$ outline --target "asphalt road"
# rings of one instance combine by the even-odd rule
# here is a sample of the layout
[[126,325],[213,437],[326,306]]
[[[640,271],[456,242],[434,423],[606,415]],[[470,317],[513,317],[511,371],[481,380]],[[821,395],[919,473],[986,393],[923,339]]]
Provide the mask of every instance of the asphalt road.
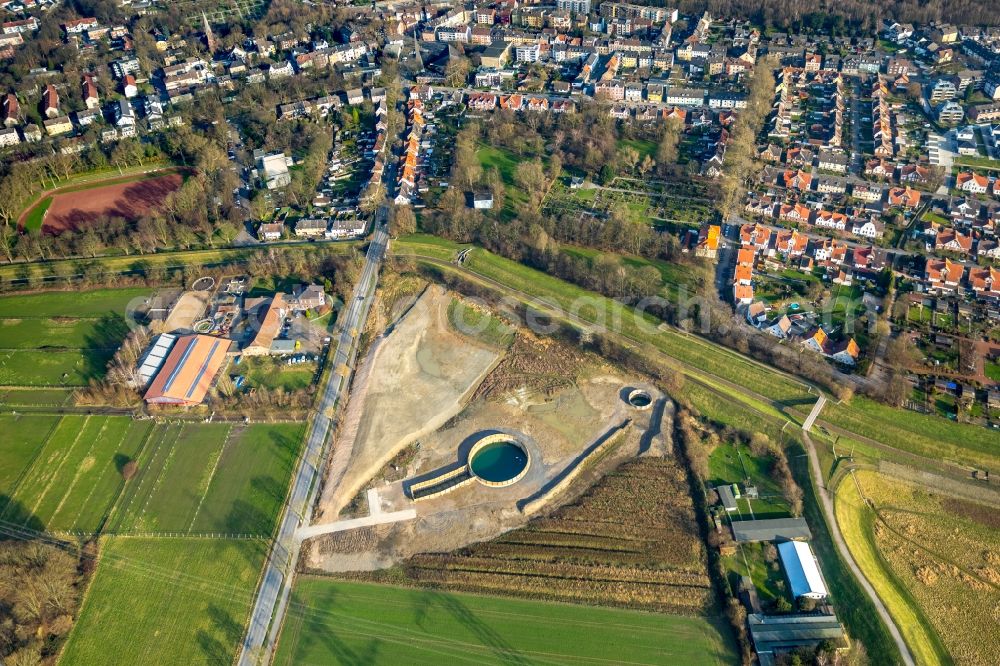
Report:
[[367,253],[363,270],[351,299],[339,319],[335,351],[329,359],[331,372],[322,392],[307,438],[305,453],[300,460],[281,521],[279,531],[268,557],[263,578],[253,608],[247,633],[241,647],[238,663],[242,666],[268,662],[283,618],[293,581],[300,544],[294,533],[302,524],[308,524],[326,458],[327,444],[337,404],[349,382],[350,371],[357,351],[357,342],[370,308],[388,240],[386,227],[388,208],[384,206],[378,210],[375,220],[375,230]]

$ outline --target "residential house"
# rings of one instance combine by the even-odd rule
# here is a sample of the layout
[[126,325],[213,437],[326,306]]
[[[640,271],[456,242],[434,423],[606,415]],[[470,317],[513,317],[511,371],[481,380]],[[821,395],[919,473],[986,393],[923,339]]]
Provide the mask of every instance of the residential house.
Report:
[[96,85],[92,74],[84,74],[82,86],[82,98],[85,105],[88,110],[98,109],[100,106],[100,101]]
[[989,187],[989,179],[985,176],[969,171],[963,171],[956,175],[955,180],[955,188],[962,191],[973,194],[985,194]]
[[60,101],[58,93],[52,84],[46,84],[42,98],[42,113],[47,118],[52,119],[60,116]]

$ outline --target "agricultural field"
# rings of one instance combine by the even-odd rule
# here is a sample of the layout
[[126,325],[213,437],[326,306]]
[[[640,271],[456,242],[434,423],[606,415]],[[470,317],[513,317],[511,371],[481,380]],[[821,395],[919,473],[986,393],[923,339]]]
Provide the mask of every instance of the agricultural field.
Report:
[[0,386],[49,387],[69,387],[86,385],[89,380],[102,377],[108,362],[128,332],[127,310],[130,302],[149,294],[148,289],[105,289],[86,292],[54,292],[0,297]]
[[307,664],[407,663],[413,665],[451,663],[560,664],[603,663],[677,663],[728,664],[737,661],[727,630],[719,623],[701,618],[663,615],[638,611],[523,600],[335,581],[316,577],[302,577],[296,585],[274,663],[282,665]]
[[695,522],[693,506],[683,469],[671,458],[646,458],[628,462],[597,483],[577,501],[491,541],[473,545],[448,554],[429,554],[413,556],[387,577],[392,582],[476,593],[613,606],[687,615],[710,615],[715,612],[704,547]]
[[0,513],[0,519],[38,529],[53,531],[77,531],[93,533],[100,530],[123,485],[122,467],[141,450],[152,427],[151,423],[133,420],[127,417],[67,415],[4,417],[4,425],[8,425],[15,431],[14,449],[5,449],[4,457],[11,456],[11,470],[20,469],[9,482],[4,478],[11,500]]
[[966,664],[991,663],[1000,649],[1000,636],[996,631],[997,598],[1000,591],[1000,530],[996,508],[938,494],[889,476],[865,470],[843,480],[836,491],[836,516],[853,556],[890,611],[919,664],[953,663]]
[[139,472],[128,484],[109,524],[109,532],[120,534],[158,532],[173,533],[214,533],[270,535],[287,492],[288,482],[302,443],[303,424],[260,425],[202,424],[156,425],[138,461]]
[[228,664],[233,662],[250,609],[267,548],[266,543],[258,540],[149,539],[126,537],[106,537],[102,539],[96,574],[85,596],[76,624],[61,655],[60,663],[84,666],[120,664]]

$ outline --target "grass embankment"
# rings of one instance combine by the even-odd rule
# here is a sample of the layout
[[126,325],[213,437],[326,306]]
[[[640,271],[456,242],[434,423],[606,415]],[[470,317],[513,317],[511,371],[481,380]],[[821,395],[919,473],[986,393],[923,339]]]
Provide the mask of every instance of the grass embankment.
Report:
[[872,664],[898,664],[902,662],[901,656],[891,635],[886,627],[880,620],[874,605],[837,550],[819,504],[817,492],[808,469],[809,463],[802,443],[796,440],[785,450],[795,479],[803,491],[803,515],[809,526],[813,536],[810,544],[816,554],[834,606],[849,635],[863,643]]
[[969,424],[960,424],[942,418],[894,408],[857,395],[849,405],[830,403],[824,410],[820,420],[895,448],[924,457],[944,460],[986,469],[996,468],[1000,455],[1000,445],[995,431]]
[[60,663],[77,665],[190,664],[230,664],[234,660],[252,603],[256,585],[266,553],[266,545],[259,541],[238,540],[232,541],[193,539],[147,539],[117,537],[103,539],[96,573],[83,602],[77,622],[61,655]]
[[55,278],[63,279],[83,274],[92,279],[100,279],[110,275],[123,275],[138,274],[150,269],[181,270],[193,266],[213,267],[244,261],[255,253],[281,250],[287,248],[296,248],[307,252],[321,249],[328,252],[347,253],[361,243],[353,241],[311,243],[295,241],[288,243],[269,244],[257,247],[237,247],[190,250],[170,250],[147,254],[117,255],[88,258],[61,259],[29,263],[19,262],[0,265],[0,282],[17,280]]
[[890,613],[917,662],[921,664],[943,664],[951,662],[928,620],[924,617],[912,596],[893,573],[889,565],[881,556],[875,543],[874,513],[863,500],[853,479],[845,478],[838,488],[835,499],[835,506],[837,521],[852,556]]
[[488,597],[467,594],[342,582],[305,576],[297,582],[275,660],[276,664],[329,663],[344,664],[375,663],[438,664],[451,662],[528,664],[631,663],[680,663],[729,664],[737,660],[719,628],[705,619],[616,609]]

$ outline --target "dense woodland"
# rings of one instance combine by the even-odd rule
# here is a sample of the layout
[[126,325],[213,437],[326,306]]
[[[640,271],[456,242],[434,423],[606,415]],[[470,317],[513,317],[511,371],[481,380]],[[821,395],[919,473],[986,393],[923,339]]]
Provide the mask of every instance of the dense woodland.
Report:
[[747,17],[758,25],[793,31],[818,31],[824,29],[835,34],[871,35],[878,30],[880,21],[886,18],[903,22],[926,23],[934,21],[973,25],[996,24],[996,0],[820,0],[808,3],[795,0],[683,0],[675,3],[655,0],[647,4],[677,6],[682,13],[694,13],[706,10],[717,16],[732,17]]
[[0,542],[0,661],[8,666],[31,666],[54,663],[59,649],[72,628],[85,583],[94,566],[94,552],[79,556],[63,549],[37,542],[9,540]]

